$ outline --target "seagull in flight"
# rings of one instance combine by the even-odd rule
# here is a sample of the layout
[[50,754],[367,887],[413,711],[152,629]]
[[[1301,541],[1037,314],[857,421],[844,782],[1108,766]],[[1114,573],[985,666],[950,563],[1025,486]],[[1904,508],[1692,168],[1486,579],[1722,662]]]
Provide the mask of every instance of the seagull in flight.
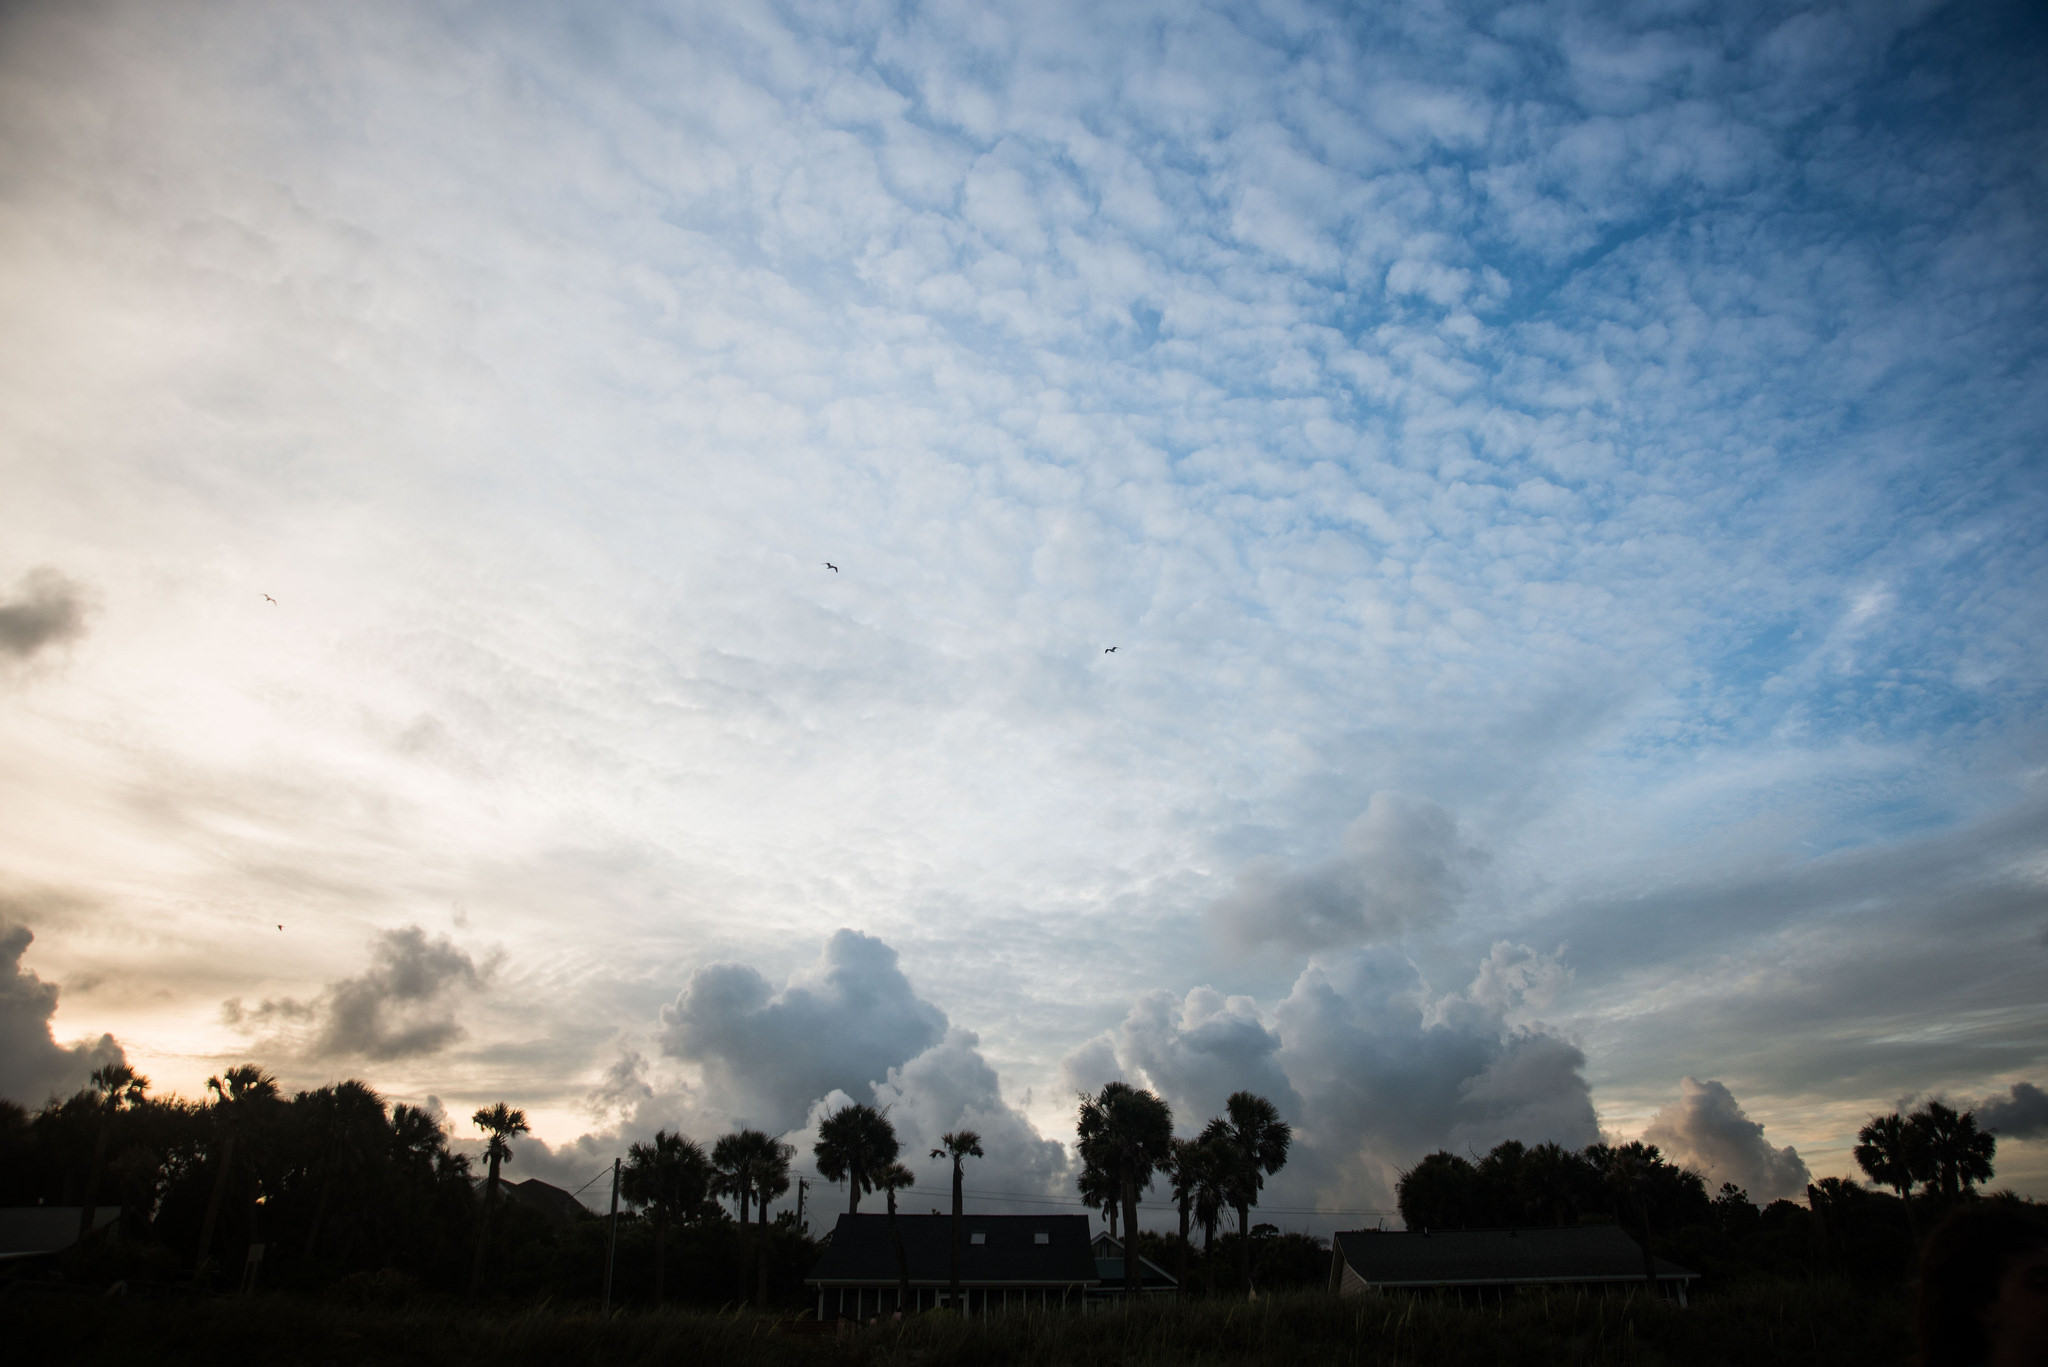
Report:
[[276,606],[277,600],[266,592],[262,596],[267,601]]
[[280,932],[283,930],[283,926],[280,923],[277,928]]
[[825,567],[836,573],[839,572],[839,567],[830,562],[823,562]]
[[1114,645],[1113,646],[1106,648],[1103,653],[1115,653],[1119,647]]

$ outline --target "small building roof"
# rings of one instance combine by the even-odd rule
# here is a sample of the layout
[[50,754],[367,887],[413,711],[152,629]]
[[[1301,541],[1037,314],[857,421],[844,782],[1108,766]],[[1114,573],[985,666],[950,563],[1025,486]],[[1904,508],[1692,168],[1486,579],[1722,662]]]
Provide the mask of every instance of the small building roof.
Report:
[[[83,1208],[78,1206],[0,1207],[0,1260],[11,1260],[59,1251],[72,1245],[78,1238]],[[92,1228],[95,1232],[114,1223],[122,1212],[117,1204],[96,1207]]]
[[[1081,1215],[1012,1216],[964,1215],[960,1264],[962,1285],[1065,1286],[1092,1284],[1097,1280],[1096,1261],[1089,1246],[1088,1217]],[[898,1270],[886,1214],[842,1214],[830,1236],[830,1243],[805,1280],[815,1286],[895,1286]],[[949,1285],[952,1216],[899,1214],[896,1218],[913,1284],[924,1287]]]
[[[1643,1279],[1642,1248],[1617,1225],[1554,1228],[1432,1231],[1340,1231],[1333,1237],[1339,1259],[1364,1283],[1373,1287],[1624,1282]],[[1658,1280],[1690,1280],[1699,1275],[1659,1257],[1653,1263]]]
[[531,1178],[517,1183],[503,1183],[503,1191],[507,1197],[537,1211],[552,1224],[567,1225],[591,1216],[592,1212],[568,1191],[536,1178]]
[[[1091,1244],[1102,1292],[1119,1292],[1125,1288],[1125,1269],[1122,1243],[1105,1232],[1095,1234]],[[1178,1280],[1149,1259],[1140,1255],[1141,1291],[1162,1291],[1178,1288]]]

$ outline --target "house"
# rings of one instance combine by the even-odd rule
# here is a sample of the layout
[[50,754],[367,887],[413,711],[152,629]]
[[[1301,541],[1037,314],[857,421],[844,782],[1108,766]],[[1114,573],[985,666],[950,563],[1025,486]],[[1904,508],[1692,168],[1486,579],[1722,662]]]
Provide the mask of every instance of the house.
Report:
[[[1331,1288],[1349,1296],[1372,1291],[1436,1288],[1509,1288],[1529,1286],[1641,1286],[1644,1274],[1642,1248],[1617,1225],[1592,1225],[1562,1228],[1337,1232],[1333,1238]],[[1659,1257],[1653,1260],[1658,1286],[1686,1305],[1688,1284],[1699,1275]]]
[[[1100,1278],[1085,1215],[969,1215],[964,1216],[960,1264],[963,1314],[977,1315],[1014,1310],[1081,1306]],[[819,1320],[893,1315],[899,1307],[899,1270],[888,1215],[843,1214],[828,1237],[829,1244],[805,1281],[816,1290]],[[949,1299],[952,1216],[899,1214],[895,1219],[910,1274],[911,1297],[902,1308],[912,1311],[945,1307]]]
[[[62,1251],[78,1241],[84,1211],[78,1206],[38,1206],[0,1209],[0,1262],[14,1261]],[[95,1208],[91,1232],[97,1232],[115,1223],[122,1213],[118,1205],[110,1204]]]
[[[1089,1292],[1089,1301],[1109,1301],[1126,1294],[1124,1252],[1122,1244],[1105,1231],[1095,1235],[1091,1247],[1097,1269],[1098,1285]],[[1177,1279],[1141,1255],[1141,1296],[1172,1296],[1180,1290]]]
[[501,1183],[501,1193],[503,1197],[534,1210],[552,1226],[565,1227],[592,1216],[590,1212],[572,1193],[536,1178],[516,1183]]

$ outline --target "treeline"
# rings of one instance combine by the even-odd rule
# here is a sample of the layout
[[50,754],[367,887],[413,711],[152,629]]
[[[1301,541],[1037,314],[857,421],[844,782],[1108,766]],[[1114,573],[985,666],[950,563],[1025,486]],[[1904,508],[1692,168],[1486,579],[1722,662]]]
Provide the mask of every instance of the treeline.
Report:
[[[1400,1177],[1396,1192],[1402,1220],[1410,1229],[1503,1228],[1617,1222],[1656,1252],[1709,1274],[1798,1276],[1825,1272],[1874,1277],[1903,1276],[1914,1267],[1921,1234],[1957,1203],[1983,1199],[1977,1189],[1992,1179],[1996,1137],[1980,1129],[1973,1114],[1931,1101],[1910,1114],[1876,1116],[1863,1128],[1853,1156],[1876,1189],[1835,1177],[1808,1184],[1804,1204],[1781,1198],[1759,1207],[1742,1188],[1727,1182],[1711,1193],[1701,1174],[1667,1160],[1655,1145],[1636,1143],[1570,1149],[1551,1143],[1529,1146],[1509,1140],[1475,1161],[1443,1150],[1430,1155]],[[1988,1199],[2018,1200],[2005,1192]]]
[[[67,1254],[66,1273],[97,1284],[227,1289],[253,1281],[265,1289],[337,1290],[346,1297],[386,1301],[434,1293],[480,1297],[600,1296],[610,1230],[580,1206],[545,1210],[507,1197],[501,1170],[527,1126],[522,1112],[500,1103],[473,1117],[485,1141],[484,1171],[452,1147],[444,1124],[420,1107],[387,1104],[369,1085],[353,1080],[286,1096],[262,1069],[245,1064],[210,1080],[205,1102],[150,1094],[148,1080],[117,1064],[97,1071],[87,1089],[34,1111],[0,1100],[0,1205],[80,1207],[82,1229],[116,1211],[112,1230]],[[615,1301],[647,1303],[659,1298],[712,1306],[763,1298],[796,1299],[816,1249],[788,1212],[767,1222],[767,1207],[789,1189],[790,1148],[757,1131],[743,1131],[717,1139],[709,1150],[666,1132],[633,1147],[624,1168],[614,1276]]]

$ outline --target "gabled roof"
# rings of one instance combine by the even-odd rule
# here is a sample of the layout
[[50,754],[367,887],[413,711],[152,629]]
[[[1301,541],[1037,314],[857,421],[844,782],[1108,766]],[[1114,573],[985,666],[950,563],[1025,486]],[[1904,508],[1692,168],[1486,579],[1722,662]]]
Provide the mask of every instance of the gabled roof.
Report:
[[[1104,1231],[1095,1235],[1091,1245],[1099,1279],[1107,1290],[1122,1290],[1125,1284],[1125,1269],[1122,1243]],[[1178,1286],[1177,1279],[1149,1259],[1140,1255],[1141,1289],[1170,1289]]]
[[[63,1250],[77,1241],[83,1208],[76,1206],[18,1207],[0,1209],[0,1260],[15,1259]],[[95,1232],[113,1224],[122,1214],[118,1203],[96,1207],[92,1228]]]
[[[1085,1215],[1010,1216],[969,1214],[964,1217],[960,1267],[963,1285],[1070,1285],[1095,1283],[1098,1274],[1088,1239],[1089,1222]],[[887,1215],[842,1214],[830,1237],[830,1244],[805,1280],[812,1284],[896,1285],[898,1272]],[[898,1215],[896,1219],[914,1285],[943,1287],[949,1283],[950,1215]],[[985,1236],[981,1245],[971,1241],[975,1232]]]
[[[1333,1237],[1339,1258],[1364,1282],[1373,1286],[1488,1284],[1530,1284],[1548,1282],[1624,1282],[1644,1277],[1641,1247],[1616,1225],[1557,1228],[1394,1232],[1368,1231],[1339,1232]],[[1661,1258],[1653,1260],[1658,1280],[1694,1278],[1699,1275]]]
[[574,1195],[563,1189],[536,1178],[532,1178],[518,1183],[504,1183],[502,1189],[505,1196],[535,1210],[552,1223],[564,1226],[588,1217],[592,1214]]

